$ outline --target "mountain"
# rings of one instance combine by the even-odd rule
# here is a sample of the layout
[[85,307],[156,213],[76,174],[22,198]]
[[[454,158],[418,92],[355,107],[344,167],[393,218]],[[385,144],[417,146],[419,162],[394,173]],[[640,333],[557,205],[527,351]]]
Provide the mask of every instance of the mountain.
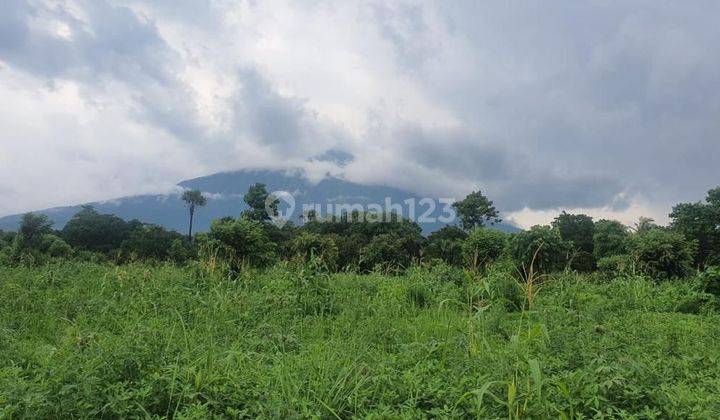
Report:
[[[317,214],[321,216],[352,210],[350,205],[367,210],[377,209],[373,205],[379,205],[382,209],[391,208],[401,211],[404,217],[409,217],[414,203],[415,217],[426,235],[448,224],[434,219],[447,214],[443,209],[445,205],[434,198],[425,200],[416,194],[386,186],[363,185],[329,176],[315,184],[304,178],[300,172],[292,172],[264,170],[243,170],[232,172],[226,172],[184,181],[178,184],[181,188],[200,189],[208,198],[208,204],[196,211],[194,227],[196,231],[208,231],[211,220],[226,216],[237,216],[248,207],[242,199],[249,187],[258,182],[265,184],[269,192],[284,191],[289,192],[281,197],[292,196],[295,202],[294,210],[289,218],[296,223],[300,223],[300,216],[307,205],[315,206]],[[188,221],[187,210],[180,198],[180,192],[160,195],[140,195],[90,203],[98,212],[114,214],[126,220],[137,219],[146,223],[153,223],[182,232],[186,232]],[[81,209],[81,204],[36,211],[53,219],[56,230],[62,228],[72,216]],[[0,230],[17,230],[21,214],[0,218]],[[519,231],[517,227],[507,223],[498,223],[495,228],[505,231]],[[281,212],[287,211],[290,205],[281,201]],[[417,219],[424,214],[425,220]],[[393,207],[386,206],[387,200]]]

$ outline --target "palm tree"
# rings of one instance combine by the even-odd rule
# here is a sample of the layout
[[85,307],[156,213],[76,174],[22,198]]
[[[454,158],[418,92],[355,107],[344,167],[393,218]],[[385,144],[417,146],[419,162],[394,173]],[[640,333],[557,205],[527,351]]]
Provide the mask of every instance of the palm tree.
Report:
[[191,242],[192,240],[192,233],[193,219],[196,206],[201,207],[207,204],[207,200],[202,194],[199,190],[186,190],[182,196],[182,200],[185,201],[188,207],[190,216],[189,228],[188,237]]

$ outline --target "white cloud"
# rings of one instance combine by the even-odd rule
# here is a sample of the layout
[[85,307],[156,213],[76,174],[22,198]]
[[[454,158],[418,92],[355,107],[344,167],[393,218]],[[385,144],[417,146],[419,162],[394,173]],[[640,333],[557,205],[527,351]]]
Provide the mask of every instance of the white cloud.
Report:
[[[179,180],[227,169],[305,167],[315,180],[327,172],[342,173],[350,180],[387,184],[424,193],[457,197],[479,187],[522,226],[546,219],[563,207],[628,221],[645,214],[662,220],[672,202],[698,199],[719,180],[720,142],[720,51],[715,47],[720,31],[712,18],[720,9],[716,2],[565,2],[548,7],[546,3],[365,1],[351,3],[273,0],[260,2],[200,1],[8,0],[0,20],[0,191],[10,199],[0,203],[0,214],[140,193],[166,191]],[[331,148],[352,153],[356,158],[342,169],[328,162],[306,160]]]

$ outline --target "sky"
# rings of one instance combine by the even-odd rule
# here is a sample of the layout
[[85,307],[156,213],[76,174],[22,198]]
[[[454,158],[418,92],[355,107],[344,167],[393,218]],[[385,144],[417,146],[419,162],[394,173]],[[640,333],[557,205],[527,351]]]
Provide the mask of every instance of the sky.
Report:
[[181,180],[229,170],[303,168],[313,180],[328,173],[361,183],[390,185],[430,196],[459,197],[480,188],[510,220],[524,227],[550,221],[561,209],[630,223],[645,215],[664,223],[674,203],[703,200],[706,191],[720,184],[720,3],[714,0],[548,1],[360,1],[300,0],[284,1],[116,0],[3,0],[0,32],[0,215],[137,194],[167,192]]

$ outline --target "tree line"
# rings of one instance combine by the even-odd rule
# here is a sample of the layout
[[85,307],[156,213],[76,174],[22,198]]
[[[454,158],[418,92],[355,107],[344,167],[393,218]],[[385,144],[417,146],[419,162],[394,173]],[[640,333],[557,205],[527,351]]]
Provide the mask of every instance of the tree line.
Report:
[[354,212],[319,218],[312,212],[304,215],[300,226],[290,222],[280,227],[272,223],[271,217],[277,214],[278,202],[268,194],[265,185],[259,183],[250,187],[244,199],[249,208],[237,216],[213,220],[209,232],[192,233],[194,215],[208,201],[198,190],[187,190],[181,197],[187,206],[189,219],[187,235],[136,220],[126,221],[114,215],[98,213],[92,206],[84,206],[61,230],[54,230],[52,221],[45,215],[27,213],[22,218],[17,232],[0,232],[0,264],[37,264],[60,258],[122,263],[139,260],[166,261],[181,265],[200,259],[221,260],[235,271],[244,266],[267,266],[280,260],[313,261],[330,270],[350,270],[364,272],[380,269],[389,272],[398,272],[415,264],[443,264],[466,268],[481,269],[500,259],[510,260],[521,270],[548,272],[567,270],[608,274],[638,272],[660,279],[686,276],[695,271],[720,264],[720,188],[710,190],[703,202],[681,203],[672,208],[669,226],[658,226],[652,219],[641,218],[632,228],[614,220],[594,220],[589,215],[561,212],[550,225],[538,226],[516,233],[506,233],[492,229],[492,224],[501,221],[494,203],[477,190],[453,205],[459,220],[458,225],[449,225],[425,237],[418,223],[394,215],[363,214]]

